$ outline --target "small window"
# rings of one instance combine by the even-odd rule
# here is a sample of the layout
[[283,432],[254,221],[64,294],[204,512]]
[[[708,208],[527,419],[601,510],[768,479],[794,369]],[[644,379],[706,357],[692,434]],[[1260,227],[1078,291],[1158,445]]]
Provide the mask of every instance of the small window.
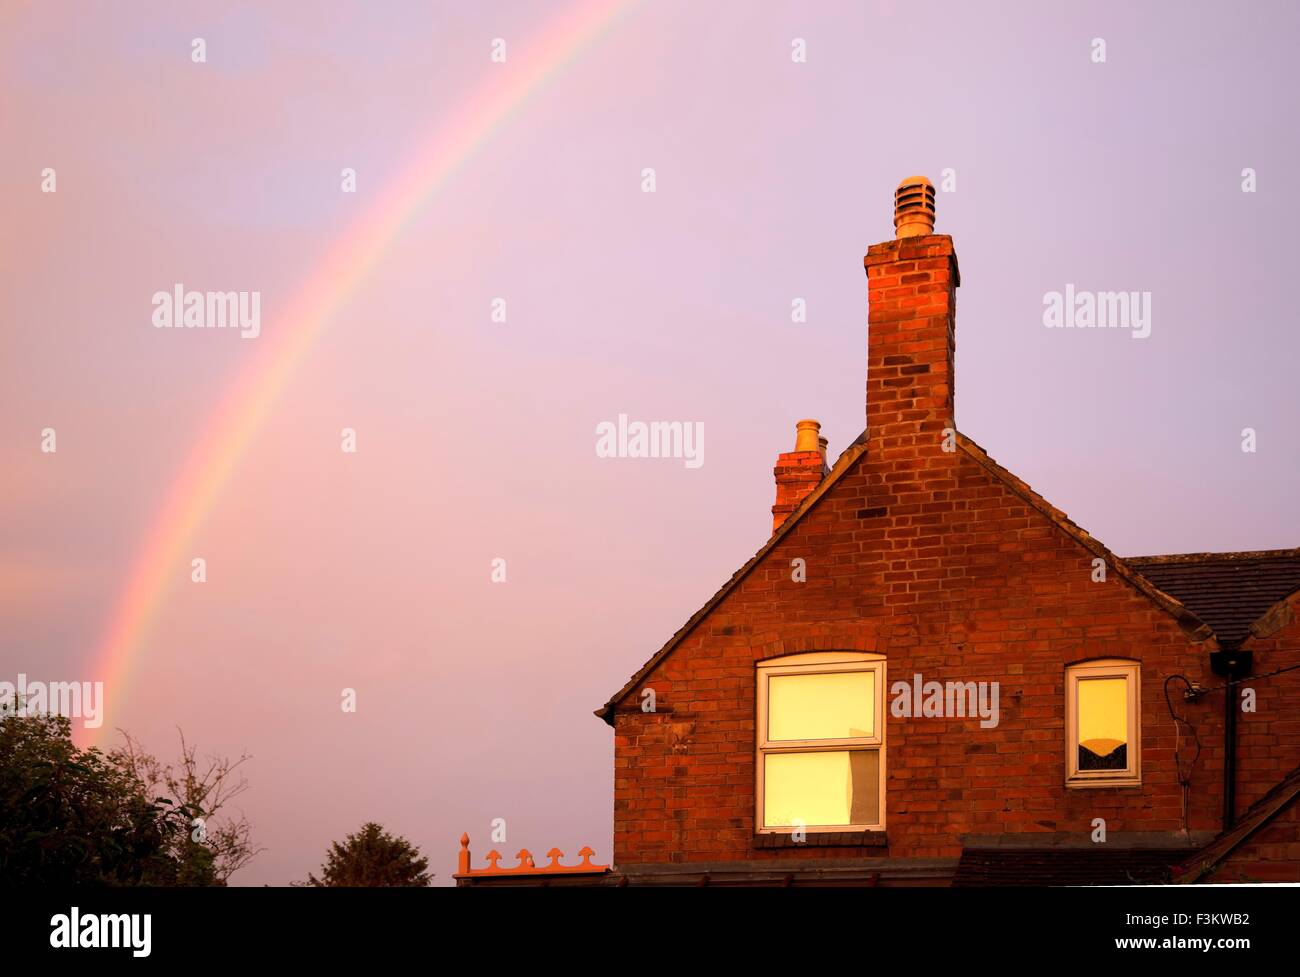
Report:
[[1067,783],[1071,786],[1112,786],[1140,784],[1139,667],[1135,662],[1108,660],[1090,662],[1068,667],[1066,673]]
[[789,832],[800,826],[811,831],[877,829],[883,827],[884,659],[856,653],[827,653],[788,656],[758,665],[757,825],[760,832],[774,833]]

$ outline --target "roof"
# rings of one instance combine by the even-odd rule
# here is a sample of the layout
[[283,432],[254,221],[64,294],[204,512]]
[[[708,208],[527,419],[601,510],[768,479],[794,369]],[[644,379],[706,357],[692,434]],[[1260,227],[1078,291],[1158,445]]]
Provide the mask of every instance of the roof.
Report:
[[[1129,568],[1126,563],[1035,492],[1022,480],[1001,466],[971,439],[957,431],[956,442],[958,447],[991,475],[1086,549],[1105,560],[1115,573],[1173,617],[1193,640],[1205,640],[1213,636],[1210,627],[1180,602],[1143,575]],[[693,631],[696,626],[737,587],[764,558],[847,472],[867,450],[867,434],[865,430],[840,456],[831,470],[754,555],[625,683],[595,714],[612,726],[615,707],[624,698]]]
[[974,886],[1119,885],[1167,883],[1171,876],[1173,867],[1187,857],[1187,848],[1171,849],[1109,848],[1095,846],[1087,848],[1018,849],[964,849],[952,883],[953,887]]
[[1248,636],[1251,628],[1272,606],[1300,588],[1300,549],[1227,553],[1210,553],[1126,558],[1125,562],[1166,593],[1174,597],[1211,627],[1222,644],[1237,644]]
[[1235,824],[1191,857],[1183,860],[1174,880],[1180,884],[1196,883],[1210,873],[1236,849],[1292,805],[1300,794],[1300,767],[1298,767],[1251,806]]

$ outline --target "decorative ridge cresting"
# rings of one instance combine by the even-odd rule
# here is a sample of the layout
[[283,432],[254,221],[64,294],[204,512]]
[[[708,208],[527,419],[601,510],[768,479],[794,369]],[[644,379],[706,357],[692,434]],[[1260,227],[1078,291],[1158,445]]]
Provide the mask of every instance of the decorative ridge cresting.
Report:
[[610,866],[594,864],[590,860],[596,853],[588,846],[584,846],[578,853],[582,860],[578,865],[562,865],[559,860],[565,856],[556,846],[546,853],[551,862],[538,867],[531,853],[525,848],[517,852],[518,865],[514,867],[501,867],[498,863],[503,857],[497,850],[487,852],[488,867],[482,868],[471,868],[470,838],[466,832],[461,837],[457,871],[453,878],[469,878],[523,876],[536,876],[560,874],[602,874],[610,871]]

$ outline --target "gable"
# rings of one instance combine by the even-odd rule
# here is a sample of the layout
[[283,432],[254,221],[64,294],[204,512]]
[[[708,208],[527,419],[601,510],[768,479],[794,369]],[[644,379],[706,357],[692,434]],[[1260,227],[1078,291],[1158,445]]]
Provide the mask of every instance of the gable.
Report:
[[[976,443],[958,432],[955,445],[963,457],[974,462],[997,483],[1041,515],[1058,531],[1098,558],[1102,559],[1111,572],[1175,620],[1193,642],[1213,638],[1211,629],[1184,605],[1157,587],[1070,520],[1065,514],[1048,503],[1025,483],[998,464]],[[823,499],[836,494],[836,486],[863,460],[867,447],[867,434],[865,430],[839,458],[831,471],[777,530],[758,552],[739,569],[700,610],[695,613],[595,714],[611,725],[616,707],[697,628],[752,572],[779,543],[796,530]]]

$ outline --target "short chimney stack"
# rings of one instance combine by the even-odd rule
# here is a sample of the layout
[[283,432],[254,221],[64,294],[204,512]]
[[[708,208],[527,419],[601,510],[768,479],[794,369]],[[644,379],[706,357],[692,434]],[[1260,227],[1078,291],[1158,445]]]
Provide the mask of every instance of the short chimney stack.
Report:
[[826,459],[827,439],[820,437],[820,422],[810,419],[797,421],[794,451],[779,454],[774,472],[776,485],[776,503],[772,508],[774,533],[790,515],[818,485],[827,472]]

